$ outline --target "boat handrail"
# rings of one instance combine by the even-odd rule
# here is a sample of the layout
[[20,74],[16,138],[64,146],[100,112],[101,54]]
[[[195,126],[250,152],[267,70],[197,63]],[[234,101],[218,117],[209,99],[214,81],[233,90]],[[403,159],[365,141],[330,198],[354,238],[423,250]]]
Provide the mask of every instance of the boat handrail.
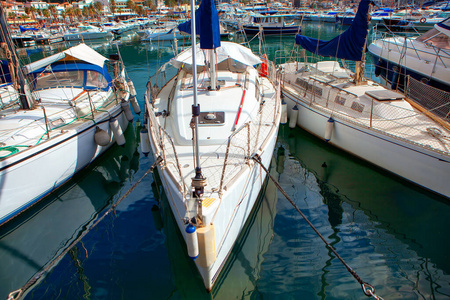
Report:
[[[173,178],[173,182],[177,184],[178,188],[183,194],[183,202],[185,201],[188,189],[184,180],[176,149],[173,140],[170,136],[159,124],[156,119],[155,114],[149,113],[148,115],[150,127],[149,129],[154,133],[149,136],[153,139],[153,143],[157,148],[156,150],[163,159],[161,163],[165,165],[162,167],[168,167],[168,161],[172,161],[165,158],[168,156],[173,156],[175,159],[176,165],[174,165],[176,172],[176,175],[172,172],[168,172],[172,177],[177,176],[177,178]],[[174,168],[169,168],[173,170]]]
[[[229,136],[226,146],[225,156],[220,181],[218,194],[221,195],[228,185],[236,179],[243,171],[242,169],[231,176],[226,176],[226,170],[228,165],[248,165],[253,154],[258,152],[265,144],[267,139],[270,135],[270,130],[273,130],[274,126],[267,126],[267,124],[273,124],[275,123],[280,108],[279,103],[280,92],[276,92],[267,100],[261,102],[261,106],[260,118],[244,124]],[[241,145],[247,145],[245,147]]]

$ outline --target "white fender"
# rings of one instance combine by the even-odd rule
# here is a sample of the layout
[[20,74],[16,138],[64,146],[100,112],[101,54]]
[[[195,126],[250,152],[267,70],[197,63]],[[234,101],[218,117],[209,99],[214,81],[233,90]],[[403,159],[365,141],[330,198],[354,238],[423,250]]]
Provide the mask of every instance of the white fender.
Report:
[[295,104],[290,113],[289,123],[289,127],[291,128],[295,128],[297,124],[298,114],[299,111],[297,105],[296,106]]
[[134,112],[139,115],[141,111],[140,107],[137,101],[137,98],[135,97],[133,97],[129,99],[130,102]]
[[191,224],[189,224],[186,228],[186,242],[187,246],[188,254],[189,257],[195,260],[198,257],[199,253],[199,248],[197,234],[195,226]]
[[150,144],[149,140],[148,131],[146,128],[147,127],[143,127],[140,132],[140,136],[141,148],[142,153],[147,157],[150,151]]
[[334,126],[334,119],[330,117],[328,120],[326,125],[324,138],[326,142],[330,141],[332,134]]
[[137,94],[133,83],[130,78],[127,82],[129,89],[130,93],[130,97],[136,97]]
[[280,125],[281,124],[286,124],[288,119],[287,110],[288,110],[287,105],[287,104],[284,100],[284,98],[282,98],[281,111]]
[[133,115],[130,107],[129,102],[122,100],[121,104],[122,110],[123,110],[128,121],[131,122],[133,121]]
[[212,265],[216,260],[215,238],[215,234],[214,225],[210,223],[210,225],[203,227],[198,228],[197,233],[198,237],[199,251],[198,264],[203,267],[208,267]]
[[98,146],[102,146],[104,147],[110,144],[111,138],[107,131],[106,131],[102,129],[97,126],[95,130],[94,138],[95,142]]
[[110,127],[113,133],[113,136],[116,142],[119,146],[124,146],[125,142],[125,138],[121,127],[117,119],[115,118],[111,118],[110,121]]

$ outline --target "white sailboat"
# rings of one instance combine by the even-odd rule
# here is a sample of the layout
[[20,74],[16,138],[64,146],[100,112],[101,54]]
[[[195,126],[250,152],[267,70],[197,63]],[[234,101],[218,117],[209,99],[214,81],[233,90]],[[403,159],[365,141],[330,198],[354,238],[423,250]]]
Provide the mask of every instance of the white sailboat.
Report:
[[[125,143],[123,132],[133,118],[130,108],[130,100],[136,105],[134,88],[131,81],[126,82],[124,66],[118,55],[107,59],[83,43],[76,46],[23,67],[26,77],[25,79],[15,59],[16,72],[11,73],[12,83],[2,88],[2,93],[8,93],[8,103],[2,103],[0,114],[0,224],[7,222],[60,186],[116,142],[120,144]],[[111,62],[114,69],[114,78],[109,74],[106,62]],[[8,35],[2,35],[3,41],[11,40]],[[9,51],[12,57],[16,55],[12,46]],[[2,17],[3,32],[8,33]],[[20,75],[19,80],[15,80],[15,75]]]
[[[252,158],[258,158],[266,168],[270,164],[277,136],[281,109],[279,92],[268,78],[260,75],[253,66],[262,62],[249,49],[234,43],[220,42],[219,24],[214,2],[203,0],[192,23],[193,47],[181,53],[159,70],[169,74],[169,65],[176,67],[176,75],[159,89],[149,81],[146,97],[147,126],[149,142],[170,206],[187,245],[189,257],[195,258],[195,262],[207,290],[211,290],[233,247],[252,209],[266,177],[264,171]],[[195,30],[200,31],[200,50],[196,49]],[[183,24],[178,28],[190,34],[189,24]]]
[[289,109],[290,125],[301,127],[331,144],[405,179],[445,197],[450,197],[450,187],[448,183],[448,174],[450,174],[450,125],[442,119],[431,114],[421,107],[410,101],[402,94],[389,90],[366,78],[362,74],[361,61],[364,61],[364,52],[367,34],[367,12],[370,0],[362,0],[356,17],[350,28],[338,37],[329,41],[322,41],[297,35],[296,42],[313,53],[323,56],[330,56],[357,61],[355,74],[340,66],[338,61],[298,62],[289,62],[281,65],[282,91]]

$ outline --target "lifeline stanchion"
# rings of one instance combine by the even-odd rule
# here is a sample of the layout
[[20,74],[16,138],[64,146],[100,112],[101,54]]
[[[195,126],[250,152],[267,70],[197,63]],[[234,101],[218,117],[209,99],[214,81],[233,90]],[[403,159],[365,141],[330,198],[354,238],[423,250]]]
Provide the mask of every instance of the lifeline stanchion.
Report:
[[253,155],[252,159],[256,161],[266,173],[273,182],[279,191],[281,192],[294,208],[303,218],[315,232],[322,240],[325,244],[341,262],[346,268],[349,272],[361,285],[364,294],[368,297],[372,297],[378,300],[384,300],[375,294],[375,288],[371,285],[363,281],[356,273],[342,258],[336,251],[325,239],[303,213],[296,205],[279,184],[277,181],[269,172],[261,162],[259,155]]
[[112,212],[114,212],[119,203],[125,199],[137,186],[147,175],[153,171],[154,167],[162,161],[162,157],[158,157],[153,164],[135,184],[115,203],[99,218],[92,225],[89,229],[84,232],[75,240],[59,255],[48,264],[21,288],[14,291],[9,294],[7,300],[15,300],[20,299],[25,292],[33,285],[46,273],[66,254],[85,236],[101,221],[108,215]]

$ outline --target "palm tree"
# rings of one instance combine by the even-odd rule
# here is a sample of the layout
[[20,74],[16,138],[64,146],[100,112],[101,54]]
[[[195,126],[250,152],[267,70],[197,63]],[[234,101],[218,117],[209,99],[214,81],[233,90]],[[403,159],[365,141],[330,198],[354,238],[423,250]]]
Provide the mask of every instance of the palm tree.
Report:
[[127,2],[126,7],[132,11],[130,12],[134,12],[136,7],[136,6],[133,0],[127,0]]
[[172,8],[177,5],[177,4],[176,0],[165,0],[165,5],[169,7],[173,7]]
[[74,10],[74,14],[73,15],[78,19],[76,20],[80,20],[80,19],[82,16],[82,12],[79,8],[75,8]]
[[104,5],[99,1],[95,1],[93,5],[95,10],[97,13],[98,18],[100,21],[102,14],[103,16],[103,9]]
[[30,7],[30,11],[33,19],[36,21],[36,12],[37,12],[36,8],[32,7]]
[[48,19],[50,15],[50,13],[48,9],[43,9],[42,12],[42,16],[43,14],[44,18]]
[[138,6],[136,6],[136,11],[139,16],[142,16],[144,14],[144,10],[142,6],[140,5]]
[[74,14],[74,10],[73,7],[69,7],[65,9],[65,13],[69,18],[69,22],[72,23],[73,21]]
[[110,10],[112,13],[114,15],[116,11],[116,5],[115,0],[110,0],[109,5],[110,3]]
[[21,19],[24,23],[25,21],[25,20],[29,17],[25,14],[21,15],[20,14],[19,19]]
[[62,20],[63,18],[63,23],[67,22],[66,21],[67,12],[66,11],[62,11],[61,14]]
[[16,23],[16,17],[17,17],[16,13],[12,12],[9,12],[8,15],[8,19],[13,19],[13,22]]
[[56,24],[57,20],[58,13],[55,5],[50,5],[48,10],[49,10],[50,15],[53,19],[55,22]]

